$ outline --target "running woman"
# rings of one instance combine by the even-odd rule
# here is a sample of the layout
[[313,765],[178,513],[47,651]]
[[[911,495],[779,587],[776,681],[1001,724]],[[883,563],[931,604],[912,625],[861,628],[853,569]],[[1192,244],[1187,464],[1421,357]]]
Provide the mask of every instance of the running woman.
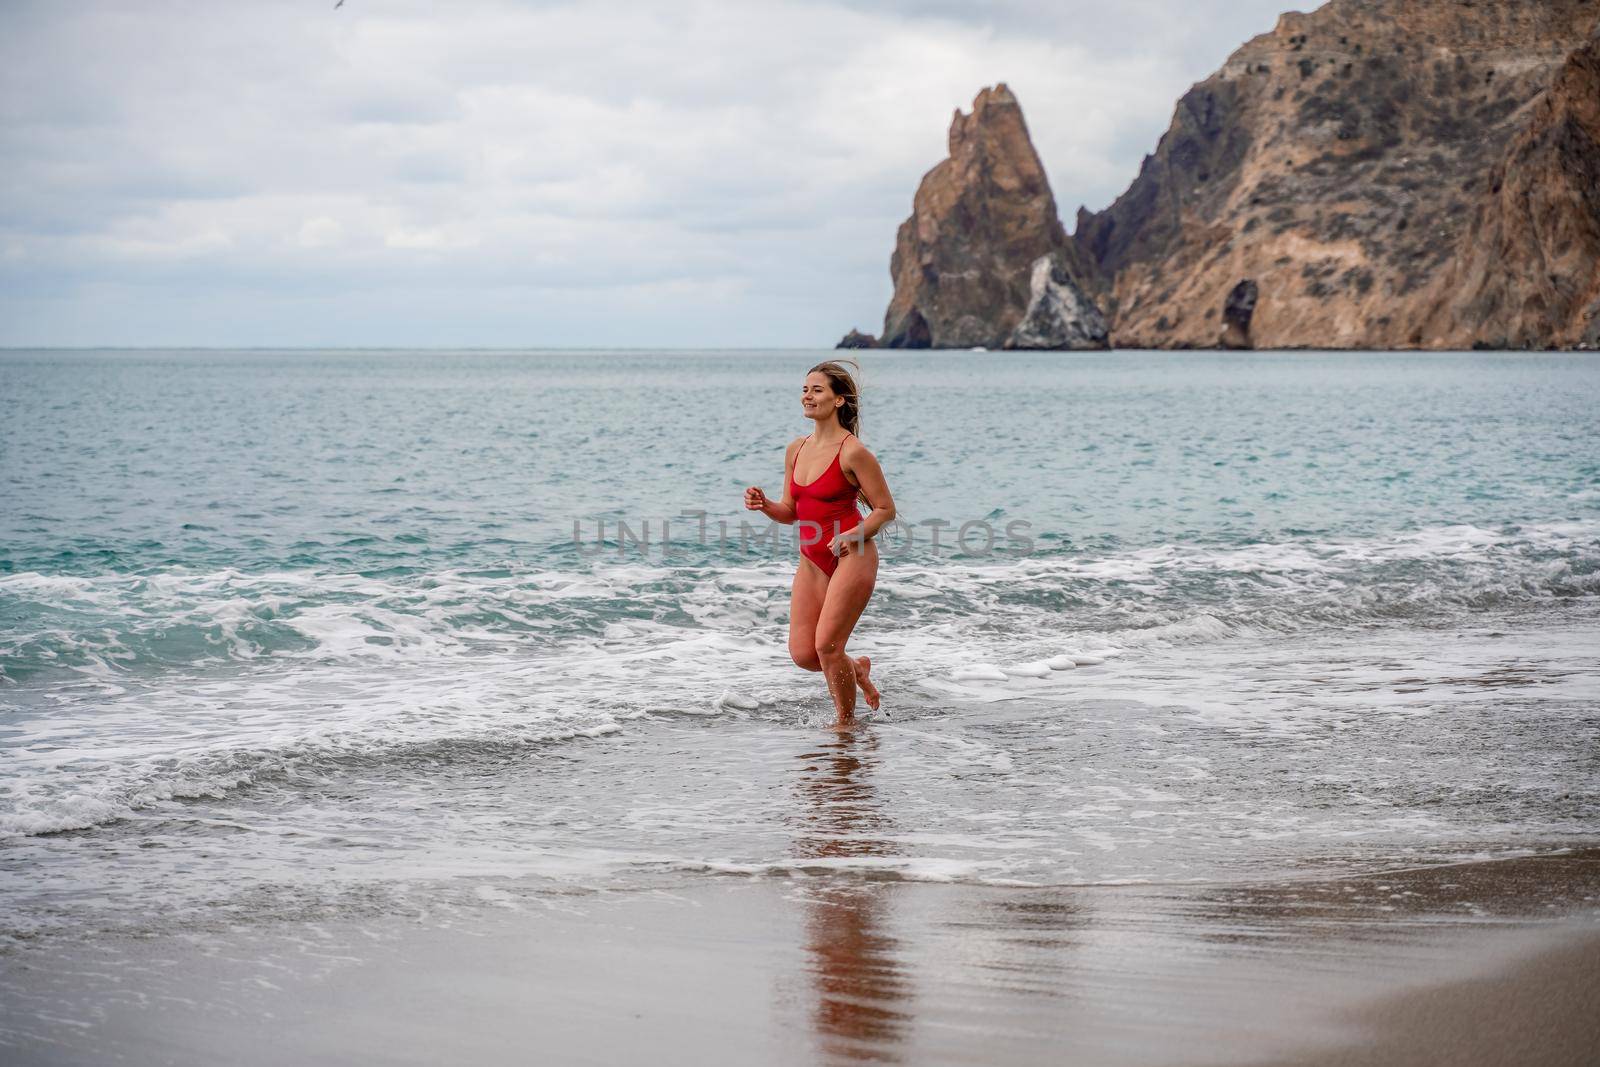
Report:
[[[870,678],[870,658],[847,656],[845,646],[872,593],[880,559],[874,537],[896,512],[884,475],[874,455],[856,436],[860,415],[859,395],[853,378],[843,365],[829,360],[812,367],[805,380],[801,399],[804,415],[815,423],[813,433],[790,443],[786,450],[783,500],[773,503],[758,486],[745,489],[745,506],[783,524],[798,524],[800,559],[792,585],[789,650],[794,662],[803,669],[823,672],[837,712],[837,729],[852,726],[858,686],[871,709],[880,707],[880,694]],[[858,498],[871,509],[864,517],[859,511]]]

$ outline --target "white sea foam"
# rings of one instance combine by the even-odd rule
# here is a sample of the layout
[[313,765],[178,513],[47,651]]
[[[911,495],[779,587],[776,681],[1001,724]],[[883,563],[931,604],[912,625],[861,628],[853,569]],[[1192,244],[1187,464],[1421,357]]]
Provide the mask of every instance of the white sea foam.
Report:
[[[1529,738],[1584,736],[1583,708],[1596,706],[1591,652],[1596,523],[1500,531],[1453,527],[1352,543],[1134,550],[1107,561],[1061,556],[886,566],[851,650],[872,654],[886,715],[861,714],[887,753],[861,791],[861,751],[835,765],[820,742],[833,715],[822,681],[788,659],[788,562],[716,569],[601,562],[575,572],[513,567],[492,578],[458,570],[390,579],[328,572],[221,572],[55,579],[0,575],[0,598],[23,627],[0,636],[5,763],[0,773],[0,830],[17,857],[50,856],[43,878],[84,879],[70,844],[38,836],[123,822],[98,844],[149,839],[183,852],[198,839],[232,857],[238,878],[267,882],[292,865],[305,879],[420,878],[441,871],[558,877],[602,885],[637,854],[709,869],[1060,884],[1206,876],[1229,849],[1268,857],[1377,836],[1415,848],[1455,848],[1466,826],[1552,837],[1593,822],[1568,780],[1530,748]],[[1393,749],[1424,750],[1436,735],[1459,740],[1422,773],[1390,760]],[[1540,724],[1494,748],[1471,749],[1505,714]],[[130,901],[163,869],[155,851],[125,865]],[[840,856],[775,858],[813,837],[839,845]],[[787,737],[807,750],[764,759],[762,746]],[[1519,768],[1514,782],[1482,788],[1502,764]],[[224,891],[191,873],[196,900]],[[616,840],[616,849],[584,853],[580,843]]]
[[[777,564],[709,571],[603,561],[579,572],[529,570],[491,579],[460,571],[389,580],[326,572],[174,572],[145,576],[64,577],[25,573],[0,576],[0,596],[12,600],[16,624],[0,641],[0,664],[12,680],[56,664],[106,677],[153,663],[175,665],[286,656],[379,661],[478,648],[508,649],[537,637],[559,642],[592,630],[608,641],[657,629],[662,612],[680,612],[699,626],[724,632],[767,628],[781,622],[787,609],[788,570]],[[1600,522],[1552,522],[1496,531],[1461,525],[1418,530],[1385,537],[1223,547],[1163,545],[1132,549],[1102,560],[1053,555],[996,561],[885,564],[869,626],[905,625],[928,631],[976,617],[1019,630],[1071,618],[1081,625],[1074,650],[1097,656],[1121,647],[1191,641],[1480,608],[1484,605],[1600,595]]]
[[1025,663],[1010,664],[1001,669],[1007,677],[1028,677],[1041,678],[1049,676],[1051,669],[1047,663],[1042,661],[1033,661]]

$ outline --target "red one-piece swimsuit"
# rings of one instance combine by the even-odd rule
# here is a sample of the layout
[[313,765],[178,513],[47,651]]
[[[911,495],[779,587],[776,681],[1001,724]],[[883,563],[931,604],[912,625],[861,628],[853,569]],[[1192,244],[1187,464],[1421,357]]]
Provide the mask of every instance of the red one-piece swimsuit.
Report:
[[[841,439],[840,447],[829,467],[813,483],[801,484],[795,479],[794,472],[798,467],[798,450],[790,477],[790,490],[794,503],[801,555],[811,560],[830,578],[839,561],[829,547],[830,541],[838,533],[852,529],[862,521],[856,505],[857,490],[843,474],[838,460],[844,443]],[[799,525],[812,522],[817,525]]]

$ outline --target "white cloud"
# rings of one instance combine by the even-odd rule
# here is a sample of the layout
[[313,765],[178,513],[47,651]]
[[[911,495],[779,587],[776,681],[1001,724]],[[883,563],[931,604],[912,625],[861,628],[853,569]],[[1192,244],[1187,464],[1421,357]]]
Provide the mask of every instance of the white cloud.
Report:
[[343,236],[343,228],[338,221],[324,215],[308,219],[301,224],[296,237],[296,244],[303,248],[331,248],[341,243]]
[[[313,3],[77,0],[73,3],[10,3],[0,19],[0,343],[369,344],[828,344],[850,326],[876,327],[889,293],[887,258],[920,176],[943,155],[949,117],[983,86],[1004,80],[1017,92],[1068,223],[1078,202],[1101,207],[1124,188],[1168,121],[1175,98],[1253,32],[1270,29],[1278,2],[995,3],[542,3],[349,0],[341,10]],[[228,314],[196,315],[196,298]]]
[[385,235],[384,243],[388,248],[432,251],[473,248],[481,243],[479,236],[470,228],[458,226],[441,226],[426,228],[395,228]]

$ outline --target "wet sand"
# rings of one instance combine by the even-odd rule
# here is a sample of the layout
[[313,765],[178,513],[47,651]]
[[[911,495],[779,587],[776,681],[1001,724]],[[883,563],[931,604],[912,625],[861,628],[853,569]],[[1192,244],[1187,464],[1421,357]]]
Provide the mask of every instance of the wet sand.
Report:
[[1345,879],[1202,886],[994,887],[823,876],[784,878],[705,877],[654,890],[559,895],[485,883],[478,907],[433,915],[186,931],[153,937],[17,947],[0,957],[0,1031],[8,1063],[754,1063],[834,1062],[1358,1065],[1389,1064],[1593,1063],[1600,1049],[1600,852],[1571,853]]
[[1572,932],[1570,943],[1561,943],[1488,974],[1380,999],[1344,1015],[1364,1036],[1338,1048],[1281,1061],[1285,1067],[1385,1067],[1402,1064],[1420,1067],[1492,1067],[1513,1064],[1584,1067],[1600,1062],[1600,935],[1592,930]]

